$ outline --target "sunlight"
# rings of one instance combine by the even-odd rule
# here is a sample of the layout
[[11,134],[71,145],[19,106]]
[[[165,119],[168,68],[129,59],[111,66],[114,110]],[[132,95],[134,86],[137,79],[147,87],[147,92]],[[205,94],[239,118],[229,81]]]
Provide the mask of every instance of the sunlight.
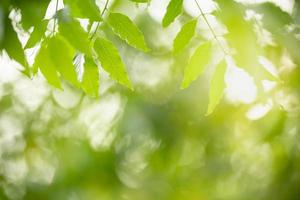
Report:
[[263,117],[272,109],[273,103],[270,99],[266,104],[259,104],[255,105],[251,108],[250,109],[246,114],[247,118],[251,120],[257,120]]
[[253,102],[256,99],[257,95],[257,89],[254,82],[253,78],[246,72],[242,69],[238,68],[237,67],[233,65],[229,65],[229,68],[226,75],[225,79],[227,86],[227,88],[225,94],[226,98],[231,102],[236,104],[240,103],[249,104]]
[[[189,14],[194,17],[196,17],[200,15],[200,11],[195,2],[195,0],[186,0],[188,1],[184,1],[184,8],[188,14]],[[214,11],[217,7],[215,3],[211,0],[198,0],[199,4],[201,1],[201,9],[202,9],[204,13],[210,13]]]

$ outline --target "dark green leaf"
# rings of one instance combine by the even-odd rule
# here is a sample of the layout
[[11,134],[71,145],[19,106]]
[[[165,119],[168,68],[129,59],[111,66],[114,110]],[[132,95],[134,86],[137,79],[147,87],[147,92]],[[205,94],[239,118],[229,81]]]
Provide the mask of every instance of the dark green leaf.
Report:
[[46,11],[50,2],[50,0],[33,0],[27,1],[21,0],[17,0],[15,1],[14,1],[17,7],[20,8],[22,16],[22,25],[25,30],[28,30],[30,27],[35,26],[36,26],[43,20],[46,13]]
[[1,43],[0,47],[4,48],[10,57],[18,62],[24,67],[25,67],[25,73],[28,74],[28,66],[24,52],[21,43],[18,38],[17,34],[14,29],[12,25],[11,20],[7,17],[5,21],[4,39],[2,45]]

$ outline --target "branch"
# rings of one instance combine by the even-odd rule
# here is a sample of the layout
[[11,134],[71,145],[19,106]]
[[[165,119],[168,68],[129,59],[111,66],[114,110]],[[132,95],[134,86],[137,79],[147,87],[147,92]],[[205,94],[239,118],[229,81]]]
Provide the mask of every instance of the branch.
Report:
[[[109,0],[106,0],[106,2],[104,8],[101,13],[101,18],[102,18],[104,14],[108,7]],[[91,36],[90,39],[94,39],[93,38],[97,32],[99,28],[100,24],[100,22],[97,22],[97,24],[96,28],[94,32]]]
[[214,38],[222,50],[225,56],[228,55],[228,54],[224,48],[222,44],[218,38],[215,32],[208,21],[208,19],[207,19],[205,14],[201,8],[197,0],[194,0],[200,12],[202,17],[203,17],[205,22],[208,26],[208,27]]
[[56,4],[54,18],[54,23],[52,33],[52,35],[54,35],[57,23],[57,20],[55,15],[57,14],[58,8],[58,1],[60,0],[56,0]]

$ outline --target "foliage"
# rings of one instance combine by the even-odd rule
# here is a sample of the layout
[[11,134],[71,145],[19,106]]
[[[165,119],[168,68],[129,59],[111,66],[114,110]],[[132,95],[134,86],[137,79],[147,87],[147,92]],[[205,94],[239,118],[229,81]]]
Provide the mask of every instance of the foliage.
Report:
[[[23,129],[24,138],[10,139],[16,144],[26,141],[25,148],[12,150],[3,144],[0,150],[0,198],[21,199],[73,199],[254,199],[297,199],[299,195],[299,137],[300,29],[300,1],[295,0],[293,10],[286,11],[274,3],[248,3],[232,0],[220,0],[208,1],[213,5],[211,10],[206,11],[204,0],[172,0],[168,1],[140,0],[0,0],[0,54],[7,55],[18,64],[18,68],[25,76],[15,83],[21,85],[43,77],[52,88],[48,89],[41,103],[33,111],[17,96],[16,87],[13,83],[0,85],[0,143],[6,141],[3,133],[6,126],[1,123],[5,119]],[[230,85],[231,79],[240,78],[232,75],[236,70],[248,75],[258,91],[257,98],[247,103],[222,101]],[[40,157],[47,169],[47,157],[56,171],[55,178],[43,187],[34,177],[44,176],[34,174],[37,161],[32,158]],[[9,159],[23,157],[28,165],[27,178],[17,181],[9,176]],[[71,105],[72,100],[78,99],[72,108],[61,108],[59,95],[67,95],[71,93],[66,104]],[[107,106],[115,101],[119,102],[119,109],[116,115],[113,108],[98,110],[97,103]],[[251,116],[253,110],[271,106],[264,117]],[[164,5],[162,17],[152,13],[151,5]],[[111,117],[110,124],[97,119],[95,113]],[[150,86],[146,87],[140,84],[141,80],[148,80]],[[251,93],[250,89],[240,85],[244,93]],[[101,149],[95,148],[97,140],[101,140]],[[96,136],[92,134],[100,129],[102,133]],[[103,133],[111,133],[110,138]],[[103,147],[106,141],[109,147]]]
[[[64,0],[64,7],[59,10],[56,4],[56,13],[51,20],[43,20],[50,0],[36,1],[30,1],[2,0],[1,5],[3,35],[1,39],[1,49],[5,49],[7,53],[24,67],[24,73],[30,76],[34,75],[39,68],[47,80],[55,87],[59,88],[61,83],[57,80],[62,78],[77,87],[85,87],[85,92],[88,85],[80,86],[76,77],[72,63],[74,57],[81,53],[89,57],[96,67],[98,58],[102,67],[118,82],[132,88],[125,69],[114,46],[119,44],[103,39],[108,36],[99,33],[107,23],[116,35],[133,47],[146,52],[150,50],[145,41],[143,34],[131,19],[122,13],[113,12],[114,5],[109,4],[109,0],[105,4],[101,11],[94,0],[84,1],[79,0],[75,1]],[[216,17],[226,26],[228,33],[223,37],[227,40],[228,46],[221,42],[201,9],[201,3],[196,1],[200,16],[191,20],[183,25],[174,41],[174,50],[175,54],[183,50],[190,42],[193,37],[198,20],[203,18],[207,24],[213,36],[214,47],[218,45],[226,56],[234,58],[236,65],[245,69],[251,73],[257,81],[258,88],[261,84],[259,81],[270,78],[270,73],[263,68],[257,58],[264,53],[265,46],[258,43],[257,35],[254,28],[258,25],[254,19],[246,20],[246,8],[263,15],[262,22],[263,26],[258,29],[264,28],[272,33],[276,43],[287,49],[295,63],[299,63],[299,53],[298,48],[300,43],[295,32],[284,28],[294,23],[295,18],[271,3],[267,3],[251,6],[244,5],[233,1],[226,1],[218,0],[217,2],[220,9],[215,12]],[[31,68],[26,60],[23,48],[17,36],[17,32],[13,26],[14,20],[9,17],[12,10],[19,10],[22,16],[19,23],[24,31],[30,31],[31,35],[24,48],[31,48],[37,43],[43,47],[37,57],[35,67]],[[204,72],[205,65],[208,63],[209,51],[214,51],[214,48],[210,49],[199,47],[193,55],[185,71],[182,87],[185,88],[200,75]],[[168,5],[162,23],[165,28],[183,13],[183,0],[171,0]],[[77,19],[84,18],[90,21],[87,31],[83,29]],[[60,38],[65,42],[61,45],[53,46],[52,37]],[[45,64],[40,58],[48,57],[57,61],[51,61],[56,67],[50,67],[49,59],[45,59]],[[93,90],[97,94],[95,86],[99,83],[93,83],[88,90]],[[48,35],[46,30],[51,22],[53,29]],[[132,1],[138,3],[149,3],[149,1]],[[98,81],[97,77],[90,81]],[[96,23],[96,30],[92,29]],[[155,49],[148,53],[154,53]],[[95,73],[93,77],[99,76]],[[29,30],[33,27],[33,31]]]

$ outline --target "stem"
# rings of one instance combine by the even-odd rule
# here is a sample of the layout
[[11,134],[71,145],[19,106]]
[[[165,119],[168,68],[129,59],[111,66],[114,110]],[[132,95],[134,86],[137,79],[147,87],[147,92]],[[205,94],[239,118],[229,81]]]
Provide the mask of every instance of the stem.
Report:
[[[101,13],[101,18],[102,18],[104,14],[108,7],[109,0],[106,0],[104,8]],[[93,38],[97,32],[99,28],[100,24],[100,22],[97,22],[97,24],[96,28],[94,32],[91,36],[91,39],[93,39]]]
[[56,16],[55,16],[58,10],[58,1],[60,0],[56,0],[56,4],[54,18],[54,24],[52,34],[54,35],[56,27],[57,21]]
[[208,27],[214,38],[222,50],[225,56],[228,55],[228,54],[223,47],[222,43],[220,41],[217,36],[215,32],[208,21],[208,20],[205,15],[205,14],[201,8],[197,0],[194,0],[200,12],[202,17],[203,17],[205,22],[208,26]]

